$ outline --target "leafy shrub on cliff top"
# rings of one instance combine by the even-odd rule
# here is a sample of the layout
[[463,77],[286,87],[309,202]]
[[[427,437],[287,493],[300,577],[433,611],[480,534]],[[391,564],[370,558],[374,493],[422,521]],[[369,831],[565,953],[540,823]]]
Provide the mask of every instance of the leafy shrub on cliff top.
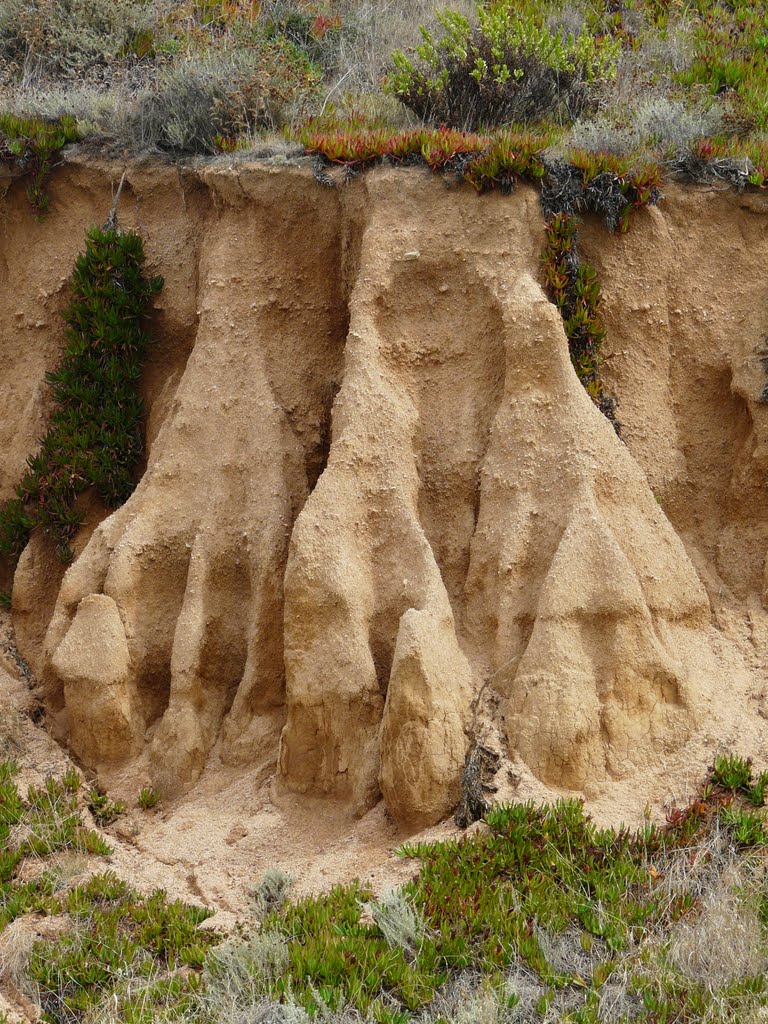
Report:
[[73,299],[65,315],[67,347],[60,366],[46,377],[57,406],[38,452],[27,459],[28,469],[11,500],[0,509],[0,553],[15,563],[34,528],[39,527],[56,542],[59,555],[66,562],[71,556],[69,541],[83,519],[85,510],[77,505],[77,497],[92,486],[103,503],[113,507],[125,501],[133,489],[135,468],[143,452],[142,403],[137,391],[143,359],[150,338],[142,326],[151,299],[162,288],[162,278],[145,279],[142,270],[144,255],[140,236],[109,226],[103,229],[94,227],[88,232],[86,250],[77,259],[72,280]]
[[54,74],[70,77],[94,73],[95,67],[108,68],[130,51],[132,44],[151,23],[153,7],[137,0],[4,0],[0,6],[0,53],[6,62],[15,65],[28,79]]
[[444,31],[440,39],[424,28],[414,59],[396,50],[387,87],[420,117],[431,122],[448,124],[467,130],[514,123],[530,124],[545,121],[571,121],[585,110],[590,100],[590,85],[614,75],[620,44],[608,38],[594,38],[585,25],[578,36],[564,35],[548,26],[548,6],[530,2],[522,6],[509,3],[479,5],[477,27],[456,11],[446,11],[437,17]]

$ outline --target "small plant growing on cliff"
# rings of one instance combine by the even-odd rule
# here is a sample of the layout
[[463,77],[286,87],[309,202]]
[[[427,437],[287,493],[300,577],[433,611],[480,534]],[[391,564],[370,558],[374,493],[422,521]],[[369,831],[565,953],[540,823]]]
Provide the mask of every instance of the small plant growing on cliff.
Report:
[[108,795],[94,788],[90,792],[88,796],[87,805],[98,825],[104,827],[113,823],[127,810],[124,805],[118,801],[113,802]]
[[149,810],[155,808],[158,804],[160,800],[160,793],[153,787],[145,787],[141,789],[138,798],[138,806],[144,810]]
[[251,891],[256,916],[262,918],[279,910],[287,898],[288,893],[293,883],[292,876],[278,868],[271,868],[265,872],[258,884],[253,887]]
[[745,759],[735,755],[721,755],[716,758],[713,765],[710,769],[710,779],[713,784],[721,789],[733,791],[744,797],[753,805],[761,808],[765,803],[768,792],[768,771],[763,771],[754,779],[751,759]]
[[88,233],[85,252],[78,257],[72,280],[73,299],[64,317],[68,325],[65,354],[58,368],[45,376],[57,406],[38,452],[27,459],[28,470],[16,490],[16,497],[0,508],[0,552],[15,565],[33,529],[39,527],[56,542],[58,555],[65,563],[73,557],[69,542],[84,518],[84,509],[77,500],[90,487],[105,504],[115,508],[127,499],[135,486],[134,473],[143,452],[142,403],[137,390],[144,357],[151,338],[141,325],[149,304],[162,287],[162,277],[146,278],[142,272],[144,254],[141,238],[133,232],[122,232],[110,223],[104,228],[93,227]]
[[0,163],[31,179],[27,192],[30,204],[39,215],[46,213],[49,203],[46,187],[53,157],[66,145],[79,139],[79,131],[73,117],[63,117],[56,121],[45,121],[35,118],[25,118],[5,113],[0,115]]
[[577,221],[567,213],[557,213],[548,219],[546,233],[547,240],[542,259],[545,282],[551,297],[561,314],[569,346],[571,361],[582,385],[595,403],[618,430],[614,400],[605,391],[601,375],[600,347],[605,335],[600,306],[601,300],[599,284],[594,270],[579,259],[576,244]]

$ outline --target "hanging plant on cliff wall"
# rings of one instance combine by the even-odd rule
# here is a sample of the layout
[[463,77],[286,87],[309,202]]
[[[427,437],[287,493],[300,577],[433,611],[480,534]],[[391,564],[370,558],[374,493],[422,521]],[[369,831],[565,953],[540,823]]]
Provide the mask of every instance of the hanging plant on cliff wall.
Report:
[[542,264],[545,282],[550,295],[562,317],[572,363],[581,383],[594,402],[620,435],[620,426],[616,414],[616,399],[607,393],[602,379],[600,347],[606,333],[601,311],[601,296],[599,284],[595,270],[580,259],[577,247],[577,219],[568,213],[555,213],[546,220],[546,242],[542,257]]
[[54,121],[20,117],[3,112],[0,116],[0,176],[28,178],[27,197],[34,211],[41,217],[49,208],[47,183],[55,157],[65,145],[79,140],[80,133],[74,118],[66,116]]
[[77,259],[71,283],[73,298],[64,318],[67,324],[65,355],[57,369],[45,377],[57,406],[38,452],[27,459],[27,471],[16,489],[16,496],[0,508],[0,553],[15,566],[33,530],[39,527],[54,541],[59,558],[65,563],[73,558],[70,543],[86,512],[77,498],[91,487],[106,505],[117,508],[134,490],[136,470],[143,453],[142,402],[137,389],[150,337],[142,325],[151,301],[164,285],[161,277],[146,278],[143,273],[144,254],[142,240],[136,233],[119,231],[113,211],[106,225],[89,229],[85,250]]

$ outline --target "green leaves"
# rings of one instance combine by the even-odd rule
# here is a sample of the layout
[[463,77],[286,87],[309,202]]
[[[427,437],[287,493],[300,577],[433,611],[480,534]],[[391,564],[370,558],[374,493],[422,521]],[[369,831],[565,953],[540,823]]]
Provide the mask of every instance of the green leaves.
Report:
[[751,805],[759,808],[763,807],[768,796],[768,771],[761,772],[755,780],[753,776],[752,761],[748,758],[742,758],[737,755],[721,755],[716,758],[713,765],[710,769],[710,780],[715,786],[745,798]]
[[139,235],[94,227],[88,232],[86,250],[77,259],[72,279],[73,299],[64,317],[68,325],[65,354],[58,368],[45,377],[57,406],[38,452],[27,459],[28,471],[16,489],[16,497],[0,508],[0,553],[15,565],[33,529],[39,527],[55,541],[60,559],[67,562],[72,556],[69,542],[84,519],[84,509],[76,500],[86,490],[93,487],[101,501],[114,508],[129,498],[134,486],[133,473],[143,454],[142,418],[143,410],[137,387],[150,337],[142,327],[147,308],[164,283],[160,277],[146,279],[141,271],[145,256]]
[[125,805],[119,802],[113,802],[106,793],[101,792],[97,789],[92,789],[89,794],[87,802],[88,807],[98,825],[104,827],[116,821],[126,810]]
[[438,36],[421,26],[421,40],[412,59],[401,51],[394,52],[386,89],[426,120],[458,127],[474,128],[515,123],[538,124],[545,120],[570,121],[586,103],[590,85],[614,76],[621,47],[621,40],[592,33],[585,24],[577,36],[551,28],[551,8],[538,0],[526,0],[522,3],[477,3],[477,27],[457,11],[446,10],[436,15],[442,31]]
[[542,257],[542,269],[546,286],[562,317],[572,363],[579,379],[597,406],[607,416],[618,431],[614,401],[604,390],[600,370],[600,346],[605,336],[605,327],[602,319],[600,287],[594,269],[580,261],[576,247],[577,220],[569,213],[554,213],[548,220],[546,226],[546,242]]
[[0,115],[0,161],[14,167],[31,178],[27,194],[33,208],[40,216],[47,210],[49,203],[46,187],[52,159],[63,146],[79,139],[79,132],[74,118],[66,116],[54,121],[44,121],[34,118],[25,118],[5,113]]

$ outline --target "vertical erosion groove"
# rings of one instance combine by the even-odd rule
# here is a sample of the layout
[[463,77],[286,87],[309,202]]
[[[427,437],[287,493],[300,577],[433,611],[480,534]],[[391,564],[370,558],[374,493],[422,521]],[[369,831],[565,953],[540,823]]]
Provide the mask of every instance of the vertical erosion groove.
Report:
[[397,271],[379,313],[379,327],[385,346],[384,356],[394,378],[416,406],[417,424],[413,444],[419,483],[418,514],[446,587],[455,615],[460,622],[472,540],[480,503],[480,476],[492,425],[503,394],[505,355],[503,340],[504,326],[495,298],[478,275],[445,261]]

